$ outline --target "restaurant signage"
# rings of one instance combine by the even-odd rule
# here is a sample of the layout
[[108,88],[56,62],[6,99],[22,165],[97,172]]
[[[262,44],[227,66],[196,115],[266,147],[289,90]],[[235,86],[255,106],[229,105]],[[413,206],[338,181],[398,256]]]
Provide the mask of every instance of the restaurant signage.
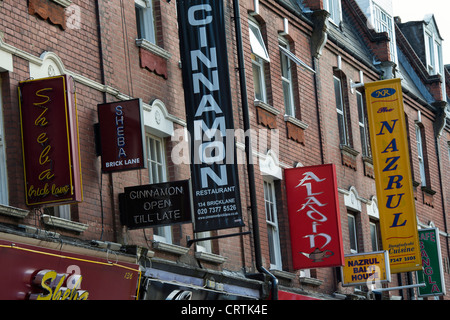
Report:
[[34,246],[10,241],[0,240],[0,281],[2,289],[0,291],[0,300],[130,300],[135,300],[138,294],[140,278],[139,265],[133,263],[117,262],[117,257],[111,261],[105,259]]
[[195,232],[223,229],[243,226],[241,211],[238,171],[235,152],[233,114],[227,53],[227,41],[225,30],[224,10],[222,1],[204,0],[181,0],[177,2],[183,79],[187,124],[190,137],[191,165],[191,174],[193,193],[194,227]]
[[343,286],[352,286],[372,284],[386,283],[391,281],[391,278],[389,262],[389,257],[387,251],[381,251],[379,252],[374,252],[354,254],[345,256],[345,263],[343,267],[341,267],[342,283]]
[[286,187],[293,261],[294,269],[302,269],[341,266],[344,264],[344,259],[337,186],[335,168],[333,164],[319,166],[301,167],[285,170]]
[[175,224],[180,223],[189,223],[192,221],[191,214],[190,189],[190,180],[179,181],[123,188],[125,193],[120,196],[121,208],[121,214],[122,224],[127,226],[130,229],[135,229]]
[[78,129],[75,93],[73,79],[66,75],[19,82],[19,95],[21,128],[26,204],[32,206],[71,203],[82,201],[81,166],[80,159]]
[[123,101],[101,104],[98,105],[98,114],[100,133],[100,138],[102,165],[102,172],[111,172],[128,170],[146,168],[147,162],[144,145],[144,128],[142,104],[140,99],[132,99],[134,100]]
[[419,230],[419,237],[421,252],[423,270],[417,271],[417,275],[420,282],[423,281],[427,286],[419,288],[419,296],[434,296],[445,295],[446,293],[445,283],[443,269],[439,233],[438,228],[432,228],[428,229],[423,229]]
[[383,246],[389,252],[391,271],[396,273],[420,270],[422,267],[420,253],[415,204],[409,154],[409,148],[406,129],[401,83],[401,79],[392,79],[365,84],[366,96],[375,178],[380,217],[380,224]]

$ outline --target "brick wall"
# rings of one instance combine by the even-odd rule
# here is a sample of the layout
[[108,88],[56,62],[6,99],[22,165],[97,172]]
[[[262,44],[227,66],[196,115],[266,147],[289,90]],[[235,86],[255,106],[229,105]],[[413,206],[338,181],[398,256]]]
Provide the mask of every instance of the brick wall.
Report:
[[[95,155],[94,125],[97,121],[97,104],[105,101],[115,101],[121,97],[141,98],[147,105],[157,98],[162,101],[171,115],[183,120],[185,116],[175,1],[155,1],[158,33],[157,44],[172,55],[165,61],[164,74],[142,64],[142,49],[136,45],[137,34],[134,3],[123,0],[100,1],[101,43],[99,39],[94,2],[87,0],[73,1],[81,9],[81,28],[64,28],[39,15],[29,13],[26,2],[20,1],[13,6],[9,0],[0,3],[0,29],[4,42],[28,54],[14,56],[14,72],[1,72],[8,170],[10,206],[25,208],[17,88],[19,82],[30,77],[28,57],[40,57],[44,51],[54,52],[60,57],[66,69],[90,81],[76,84],[84,196],[84,201],[72,207],[72,213],[78,221],[89,225],[88,229],[81,234],[57,229],[62,234],[83,240],[99,239],[152,248],[153,229],[129,231],[120,224],[118,196],[124,187],[149,183],[148,170],[106,174],[101,173],[100,158]],[[260,1],[259,14],[253,16],[261,26],[271,61],[266,67],[268,103],[278,114],[266,113],[263,122],[254,101],[254,88],[248,27],[249,14],[254,11],[254,1],[241,1],[240,6],[248,100],[251,127],[255,134],[252,142],[255,153],[255,180],[263,265],[270,269],[268,239],[264,201],[263,178],[275,179],[283,271],[295,274],[294,280],[283,279],[284,285],[327,294],[337,291],[352,292],[339,286],[335,267],[311,270],[311,275],[324,282],[318,288],[298,282],[299,270],[293,270],[284,179],[264,176],[258,162],[270,149],[277,151],[276,156],[281,169],[294,167],[298,163],[305,166],[327,163],[336,164],[342,229],[345,254],[351,253],[347,217],[349,210],[344,203],[344,193],[354,186],[363,206],[357,216],[360,251],[371,251],[369,220],[366,204],[375,194],[375,180],[366,174],[361,152],[356,95],[350,91],[350,80],[357,81],[362,70],[366,82],[379,80],[379,74],[330,40],[326,44],[320,59],[313,62],[311,55],[311,37],[313,26],[297,18],[294,13],[272,1]],[[414,125],[418,110],[422,110],[422,123],[426,140],[429,182],[429,189],[415,188],[416,204],[420,222],[427,224],[431,220],[443,231],[445,226],[433,129],[434,115],[415,100],[405,97],[405,112],[408,117],[411,151],[414,176],[419,177]],[[294,54],[316,70],[316,76],[292,62],[296,116],[308,128],[296,126],[296,138],[292,139],[292,124],[285,121],[278,36],[283,29],[284,17],[289,20],[289,33],[286,37]],[[255,251],[252,236],[246,235],[213,241],[214,252],[228,259],[222,264],[205,264],[209,269],[256,272],[254,255]],[[234,34],[234,24],[231,1],[226,1],[225,6],[230,76],[235,128],[243,129],[242,103],[237,69],[238,65]],[[354,151],[348,161],[340,146],[333,81],[339,55],[342,59],[341,69],[351,141],[350,148]],[[354,1],[344,0],[343,5],[371,51],[378,59],[385,60],[389,58],[389,48],[384,35],[375,35],[365,27],[362,11],[352,8]],[[240,231],[252,230],[247,167],[243,164],[238,165],[243,217],[245,225]],[[171,152],[178,142],[165,137],[169,181],[189,178],[189,165],[176,165]],[[187,237],[193,238],[192,224],[173,227],[175,245],[187,246]],[[157,251],[156,257],[196,265],[193,245],[188,255],[181,257]],[[445,138],[441,138],[440,153],[447,156],[450,137],[447,130]],[[20,223],[35,226],[38,213],[33,212]],[[450,206],[448,179],[443,179],[446,209]],[[450,160],[444,155],[441,169],[444,173],[450,170]],[[323,1],[308,1],[312,9],[323,8]],[[0,216],[1,223],[18,224],[16,219]],[[103,82],[102,75],[109,90],[106,94],[103,87],[89,84]],[[212,234],[221,235],[231,232],[223,229]],[[176,123],[174,129],[184,129]],[[100,48],[104,59],[100,62]]]

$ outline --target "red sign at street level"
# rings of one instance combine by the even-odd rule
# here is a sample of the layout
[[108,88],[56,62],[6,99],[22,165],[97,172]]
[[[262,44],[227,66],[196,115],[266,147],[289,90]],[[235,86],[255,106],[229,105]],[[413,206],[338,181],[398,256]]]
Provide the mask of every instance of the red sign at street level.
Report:
[[291,241],[294,269],[301,269],[342,266],[344,261],[341,229],[335,166],[333,164],[308,167],[302,167],[285,170],[285,174],[289,216]]

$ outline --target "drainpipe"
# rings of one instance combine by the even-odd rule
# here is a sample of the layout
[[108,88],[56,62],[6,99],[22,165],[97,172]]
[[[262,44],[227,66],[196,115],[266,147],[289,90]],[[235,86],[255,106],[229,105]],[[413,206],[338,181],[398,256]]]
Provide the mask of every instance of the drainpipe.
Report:
[[[102,39],[102,33],[100,13],[100,0],[96,0],[95,3],[96,21],[97,25],[98,39],[98,46],[100,65],[101,80],[102,86],[106,84],[105,80],[104,59]],[[104,221],[103,198],[102,192],[103,184],[103,174],[104,173],[100,172],[101,179],[100,180],[100,200],[101,222],[101,226],[102,228],[99,240],[103,240],[104,228]],[[107,103],[107,96],[106,91],[103,91],[103,103]],[[111,172],[109,175],[109,180],[111,185],[113,184]],[[113,194],[111,194],[112,200],[112,206],[114,209],[114,199]],[[116,232],[114,231],[114,238],[116,242]],[[116,229],[115,224],[114,225],[114,230]],[[113,215],[114,217],[114,210]]]
[[[258,216],[254,170],[254,166],[252,162],[252,151],[250,134],[245,136],[245,148],[247,160],[247,167],[250,196],[250,202],[252,218],[254,244],[255,250],[255,257],[257,270],[261,273],[268,275],[272,280],[272,300],[278,300],[278,279],[263,266],[262,260],[260,238]],[[244,127],[246,133],[250,128],[250,123],[248,107],[248,100],[246,86],[245,68],[243,54],[241,27],[239,4],[239,0],[233,0],[237,47],[239,70],[241,96],[243,113]]]
[[435,141],[435,145],[437,157],[438,165],[438,171],[440,187],[441,201],[443,214],[445,233],[446,244],[447,250],[447,256],[450,257],[450,250],[447,218],[445,198],[443,182],[442,167],[442,159],[440,139],[447,120],[446,109],[448,104],[445,100],[440,102],[436,102],[432,104],[436,109],[436,120],[434,124]]

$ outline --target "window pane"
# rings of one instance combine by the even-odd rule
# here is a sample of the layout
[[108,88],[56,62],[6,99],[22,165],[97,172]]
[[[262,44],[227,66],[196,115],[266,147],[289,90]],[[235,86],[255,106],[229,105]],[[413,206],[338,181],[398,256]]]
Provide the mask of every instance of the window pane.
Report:
[[372,246],[372,250],[374,251],[378,251],[378,243],[377,228],[376,224],[372,223],[370,223],[371,240]]
[[341,82],[339,79],[335,78],[334,79],[334,85],[335,93],[336,105],[337,109],[343,111],[342,93],[341,86]]
[[143,22],[142,14],[142,10],[140,7],[136,6],[135,9],[136,19],[138,35],[138,39],[142,39],[144,37],[143,34],[142,27],[143,29],[142,20]]
[[360,127],[361,145],[362,151],[362,155],[364,156],[368,156],[368,148],[367,143],[366,132],[364,127]]
[[285,112],[286,114],[291,116],[295,116],[294,112],[293,107],[291,96],[291,86],[290,82],[284,81],[282,81],[283,87],[284,102],[285,108]]
[[152,43],[156,43],[155,23],[154,18],[153,1],[148,1],[148,7],[143,7],[142,4],[136,4],[136,19],[138,34],[139,39],[144,39]]
[[348,227],[349,231],[350,247],[352,252],[357,252],[357,247],[356,228],[355,217],[351,215],[348,215]]
[[[166,182],[166,172],[164,150],[164,144],[162,140],[158,138],[150,136],[147,136],[148,165],[149,175],[149,182],[150,184]],[[153,228],[153,235],[155,241],[160,241],[168,243],[172,243],[172,233],[170,225],[165,227],[157,227]]]
[[281,253],[277,221],[275,199],[275,192],[273,183],[271,182],[264,181],[264,196],[266,212],[266,217],[268,237],[269,252],[271,267],[279,269],[281,268]]
[[253,77],[254,81],[255,99],[257,100],[264,101],[263,93],[262,88],[261,70],[260,66],[254,63],[253,64]]
[[363,97],[361,93],[357,92],[358,113],[359,119],[360,134],[362,151],[362,155],[364,156],[368,156],[368,143],[369,145],[368,137],[366,129],[366,119],[364,109],[364,104]]
[[289,79],[291,78],[290,75],[290,71],[289,69],[290,65],[288,57],[284,54],[280,52],[281,61],[281,65],[282,77]]
[[335,93],[336,107],[338,115],[338,123],[339,129],[340,143],[344,145],[347,144],[347,134],[346,129],[347,131],[344,114],[344,109],[342,97],[342,93],[341,82],[338,78],[334,77],[334,85]]
[[251,49],[254,54],[267,61],[268,62],[270,61],[265,44],[260,31],[258,27],[251,23],[249,24],[250,34],[250,39]]
[[344,120],[344,116],[343,115],[338,113],[338,122],[340,137],[340,144],[345,145],[346,143],[346,132]]
[[275,251],[274,234],[273,227],[269,226],[268,227],[268,234],[269,250],[270,262],[272,265],[276,265],[276,256]]

